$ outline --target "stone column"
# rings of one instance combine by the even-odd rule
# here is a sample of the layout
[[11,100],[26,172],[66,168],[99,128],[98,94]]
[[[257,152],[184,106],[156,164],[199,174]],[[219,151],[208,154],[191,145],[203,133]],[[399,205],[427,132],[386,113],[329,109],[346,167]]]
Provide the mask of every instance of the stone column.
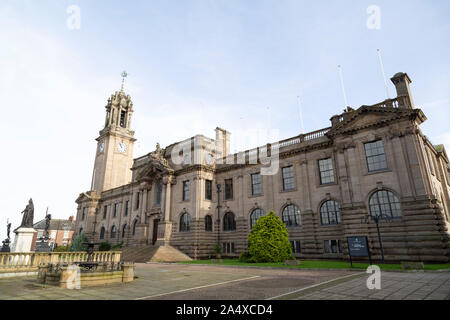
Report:
[[163,192],[162,205],[161,207],[163,216],[162,221],[159,222],[158,227],[158,233],[156,245],[163,245],[168,244],[171,236],[171,230],[172,226],[171,217],[171,185],[176,183],[176,182],[173,176],[165,176],[162,181],[163,185]]
[[135,265],[131,263],[124,263],[122,266],[123,273],[122,282],[126,283],[131,282],[134,280],[134,271]]

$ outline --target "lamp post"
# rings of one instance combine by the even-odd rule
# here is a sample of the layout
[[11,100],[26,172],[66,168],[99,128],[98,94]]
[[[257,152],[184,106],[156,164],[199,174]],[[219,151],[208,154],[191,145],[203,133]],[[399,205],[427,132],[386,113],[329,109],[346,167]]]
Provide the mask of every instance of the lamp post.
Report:
[[221,222],[220,215],[220,210],[222,206],[221,205],[221,199],[220,195],[221,191],[221,185],[219,184],[217,184],[217,195],[218,199],[217,210],[217,221],[218,232],[217,241],[217,245],[220,246],[220,220]]
[[390,221],[391,217],[386,215],[381,214],[379,215],[374,215],[368,214],[370,215],[366,216],[365,221],[366,223],[370,223],[370,219],[371,220],[375,222],[377,231],[378,239],[380,247],[381,254],[382,260],[383,265],[385,261],[384,258],[384,252],[382,244],[382,240],[380,231],[379,226],[380,221],[383,220]]

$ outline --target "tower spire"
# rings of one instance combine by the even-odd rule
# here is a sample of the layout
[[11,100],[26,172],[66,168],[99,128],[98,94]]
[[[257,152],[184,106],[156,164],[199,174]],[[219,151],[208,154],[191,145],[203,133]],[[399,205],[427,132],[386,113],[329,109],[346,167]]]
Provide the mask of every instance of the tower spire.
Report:
[[123,71],[121,75],[122,77],[122,79],[121,90],[120,90],[123,94],[124,90],[123,92],[124,87],[124,83],[125,79],[128,75],[126,71]]

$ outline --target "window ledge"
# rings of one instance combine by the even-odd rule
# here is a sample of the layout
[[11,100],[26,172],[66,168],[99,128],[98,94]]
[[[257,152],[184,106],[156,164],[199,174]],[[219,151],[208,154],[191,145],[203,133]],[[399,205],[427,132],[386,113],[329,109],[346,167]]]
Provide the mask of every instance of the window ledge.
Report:
[[316,187],[326,187],[333,186],[337,186],[338,184],[337,182],[333,182],[333,183],[320,184]]
[[249,198],[253,198],[262,197],[265,195],[263,194],[259,194],[257,195],[249,195]]
[[280,193],[284,193],[295,192],[297,191],[297,188],[293,188],[295,189],[283,190],[284,189],[280,190]]
[[371,171],[369,173],[369,171],[364,174],[365,176],[377,174],[382,173],[388,173],[393,171],[389,169],[381,169],[383,170]]

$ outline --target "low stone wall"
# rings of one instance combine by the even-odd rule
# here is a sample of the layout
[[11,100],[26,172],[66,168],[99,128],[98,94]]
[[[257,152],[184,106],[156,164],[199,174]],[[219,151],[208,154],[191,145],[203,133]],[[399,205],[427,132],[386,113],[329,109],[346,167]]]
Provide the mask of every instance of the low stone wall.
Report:
[[[68,264],[74,262],[86,262],[88,258],[88,254],[85,252],[63,252],[37,253],[32,252],[28,253],[0,253],[0,278],[24,276],[37,275],[39,265],[43,263],[46,264]],[[92,256],[92,262],[111,262],[118,263],[121,259],[121,251],[108,251],[106,252],[94,252]]]
[[131,263],[123,263],[119,265],[121,269],[103,270],[88,272],[80,272],[80,269],[75,265],[67,265],[52,269],[51,264],[42,263],[39,267],[37,282],[41,284],[45,284],[59,286],[60,288],[77,289],[84,287],[94,286],[115,283],[127,283],[134,280],[134,271],[135,265]]

